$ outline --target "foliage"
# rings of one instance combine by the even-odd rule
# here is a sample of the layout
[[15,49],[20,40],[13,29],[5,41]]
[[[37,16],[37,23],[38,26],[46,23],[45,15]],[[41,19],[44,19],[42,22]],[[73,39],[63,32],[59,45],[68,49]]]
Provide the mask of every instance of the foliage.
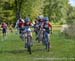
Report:
[[[13,8],[13,0],[8,1],[10,0],[0,0],[0,20],[3,21],[9,22],[14,22],[13,19],[15,18]],[[11,21],[11,20],[12,20],[13,21]]]
[[20,17],[24,18],[29,15],[31,15],[29,16],[33,19],[32,20],[36,18],[37,16],[41,14],[47,16],[54,22],[63,22],[65,20],[69,20],[66,18],[71,18],[69,17],[74,18],[75,12],[74,14],[74,10],[73,9],[72,11],[73,7],[71,7],[68,3],[69,0],[64,0],[66,1],[62,0],[0,0],[0,20],[8,22],[16,22],[16,20]]
[[[43,12],[44,2],[43,4],[44,0],[27,0],[23,2],[22,7],[22,12],[21,12],[23,17],[25,18],[27,15],[31,15],[29,16],[33,19],[37,17],[38,15],[43,14]],[[25,8],[25,6],[26,6],[26,7]]]
[[52,21],[53,20],[56,22],[60,21],[61,19],[65,19],[68,7],[68,0],[63,1],[65,0],[46,0],[45,3],[46,3],[45,6],[44,10],[44,14],[50,17]]
[[67,13],[67,22],[68,24],[72,24],[74,21],[75,23],[74,19],[75,21],[75,7],[69,6]]

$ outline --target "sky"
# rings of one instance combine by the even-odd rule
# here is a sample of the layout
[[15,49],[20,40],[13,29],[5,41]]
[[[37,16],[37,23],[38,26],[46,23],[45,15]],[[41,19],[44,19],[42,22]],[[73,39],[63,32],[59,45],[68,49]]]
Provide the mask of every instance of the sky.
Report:
[[69,3],[72,5],[70,6],[75,6],[75,0],[69,0]]

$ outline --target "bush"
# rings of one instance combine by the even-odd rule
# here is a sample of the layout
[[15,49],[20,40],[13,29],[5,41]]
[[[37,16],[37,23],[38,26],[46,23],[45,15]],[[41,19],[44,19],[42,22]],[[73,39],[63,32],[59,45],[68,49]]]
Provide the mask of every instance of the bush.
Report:
[[75,35],[75,22],[73,21],[71,22],[69,22],[66,27],[62,27],[62,30],[61,30],[66,36],[73,37],[74,39]]

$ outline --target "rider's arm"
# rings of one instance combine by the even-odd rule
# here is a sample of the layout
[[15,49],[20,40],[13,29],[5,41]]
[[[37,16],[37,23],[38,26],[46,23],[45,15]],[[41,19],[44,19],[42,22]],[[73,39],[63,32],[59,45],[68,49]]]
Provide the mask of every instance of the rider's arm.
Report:
[[52,27],[51,23],[48,23],[50,31],[51,31],[51,35],[52,33]]
[[30,22],[29,26],[32,27],[34,27],[34,24]]
[[16,29],[18,26],[19,20],[17,20],[15,27]]

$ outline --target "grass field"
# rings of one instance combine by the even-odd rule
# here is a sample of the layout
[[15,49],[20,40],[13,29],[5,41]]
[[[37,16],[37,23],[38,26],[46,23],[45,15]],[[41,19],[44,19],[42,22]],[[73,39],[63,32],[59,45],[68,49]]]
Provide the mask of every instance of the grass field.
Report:
[[51,35],[51,47],[50,52],[47,52],[44,48],[44,47],[41,43],[37,43],[37,41],[35,39],[35,35],[33,36],[34,40],[34,44],[32,48],[32,54],[31,55],[29,54],[28,53],[26,49],[24,47],[24,41],[23,41],[18,37],[20,36],[15,33],[16,32],[12,33],[8,33],[5,41],[4,38],[3,40],[1,33],[0,36],[0,61],[75,61],[75,40],[69,39],[64,37],[64,35],[63,35],[57,30],[52,32],[54,33]]

